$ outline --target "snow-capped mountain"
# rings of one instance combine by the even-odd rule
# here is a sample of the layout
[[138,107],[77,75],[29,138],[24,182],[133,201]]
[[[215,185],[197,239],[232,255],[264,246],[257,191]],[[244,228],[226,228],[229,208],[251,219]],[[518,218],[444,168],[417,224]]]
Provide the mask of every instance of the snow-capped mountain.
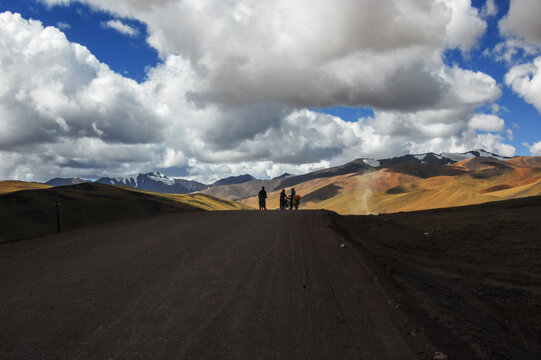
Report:
[[46,185],[55,186],[65,186],[78,184],[87,182],[91,182],[90,180],[86,180],[76,177],[72,178],[55,178],[45,182]]
[[239,184],[254,180],[256,180],[253,176],[249,175],[234,176],[219,180],[212,184],[208,185],[191,180],[171,178],[159,172],[152,172],[144,174],[135,174],[123,177],[112,178],[106,177],[101,178],[96,181],[98,183],[113,185],[124,185],[150,191],[156,192],[178,194],[188,193],[203,190],[212,187],[223,185]]
[[451,159],[458,162],[469,158],[480,157],[491,157],[500,160],[504,161],[510,159],[510,157],[507,157],[488,152],[482,149],[478,149],[476,150],[469,151],[465,153],[442,153],[441,156]]
[[[239,184],[251,181],[256,180],[253,176],[249,175],[234,176],[219,180],[212,184],[208,185],[195,181],[177,178],[171,178],[160,172],[152,172],[143,174],[141,173],[129,175],[122,177],[102,177],[95,181],[97,183],[112,185],[120,185],[127,186],[149,191],[162,193],[179,194],[189,193],[199,191],[213,187],[222,185]],[[90,182],[90,181],[77,178],[54,178],[45,183],[52,186],[61,186],[77,184],[83,182]]]
[[379,166],[385,166],[403,163],[422,163],[430,165],[444,165],[453,163],[475,157],[491,157],[500,160],[506,160],[511,158],[491,153],[481,149],[477,149],[463,153],[446,153],[436,154],[431,152],[422,154],[409,154],[397,157],[379,160]]
[[150,191],[156,192],[178,194],[202,190],[207,188],[207,185],[194,181],[182,179],[172,179],[161,173],[155,172],[143,174],[136,174],[124,177],[113,178],[105,177],[101,178],[96,181],[98,183],[113,185],[124,185]]
[[[499,160],[506,160],[510,157],[505,157],[480,149],[461,153],[446,153],[436,154],[431,152],[422,154],[409,154],[397,157],[379,160],[364,158],[357,159],[343,165],[321,170],[306,174],[294,176],[285,173],[272,181],[280,181],[279,187],[289,187],[311,179],[328,177],[365,171],[393,166],[397,164],[410,163],[425,164],[434,166],[452,164],[466,159],[478,157],[489,157]],[[191,180],[171,178],[159,172],[151,172],[144,174],[135,174],[117,178],[103,177],[95,182],[104,184],[128,186],[155,192],[178,194],[194,192],[225,185],[232,185],[248,183],[257,179],[248,174],[237,176],[233,176],[219,180],[212,184],[208,185]],[[68,179],[56,178],[45,183],[54,186],[69,185],[87,181],[77,178]]]
[[380,161],[373,159],[367,158],[363,158],[362,160],[365,164],[370,166],[372,167],[376,167],[380,166]]

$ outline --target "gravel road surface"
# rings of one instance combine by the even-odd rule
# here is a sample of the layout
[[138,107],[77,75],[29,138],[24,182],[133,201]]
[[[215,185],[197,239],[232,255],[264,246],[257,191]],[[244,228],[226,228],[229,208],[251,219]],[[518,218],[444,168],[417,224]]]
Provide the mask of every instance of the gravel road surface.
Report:
[[0,245],[0,357],[7,359],[391,359],[416,359],[421,358],[403,336],[384,295],[358,253],[339,235],[332,230],[329,214],[322,211],[282,212],[233,211],[173,214],[140,220],[109,224],[48,237]]

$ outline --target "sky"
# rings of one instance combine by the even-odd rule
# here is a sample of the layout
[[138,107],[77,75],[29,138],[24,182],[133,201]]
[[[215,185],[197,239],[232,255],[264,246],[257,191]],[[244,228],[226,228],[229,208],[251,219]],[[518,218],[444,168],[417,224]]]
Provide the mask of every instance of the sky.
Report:
[[78,177],[93,179],[153,171],[208,183],[224,177],[248,173],[265,180],[286,172],[297,174],[342,164],[357,158],[381,159],[411,153],[464,152],[480,148],[505,156],[541,155],[541,4],[539,0],[217,0],[0,0],[0,178],[43,182],[55,177]]

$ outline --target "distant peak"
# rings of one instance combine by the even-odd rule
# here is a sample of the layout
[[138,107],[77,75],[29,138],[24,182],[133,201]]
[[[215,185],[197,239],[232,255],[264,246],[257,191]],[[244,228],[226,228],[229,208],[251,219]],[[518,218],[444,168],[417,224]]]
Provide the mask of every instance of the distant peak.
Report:
[[72,185],[90,182],[90,180],[88,180],[82,179],[78,177],[68,178],[61,178],[57,177],[46,182],[44,184],[52,186],[61,186]]
[[245,174],[243,175],[236,176],[232,176],[225,178],[221,179],[217,181],[213,184],[211,186],[229,185],[238,184],[239,184],[251,181],[256,180],[256,178],[249,174]]
[[475,156],[476,157],[491,157],[500,160],[507,160],[511,158],[509,157],[504,156],[490,152],[489,152],[483,149],[474,149],[476,150],[472,150],[465,153],[463,154],[470,154]]
[[362,159],[362,161],[366,164],[372,167],[376,167],[380,166],[380,161],[373,159],[367,158]]
[[283,173],[283,174],[277,177],[273,178],[273,180],[286,178],[292,176],[292,174],[287,173]]

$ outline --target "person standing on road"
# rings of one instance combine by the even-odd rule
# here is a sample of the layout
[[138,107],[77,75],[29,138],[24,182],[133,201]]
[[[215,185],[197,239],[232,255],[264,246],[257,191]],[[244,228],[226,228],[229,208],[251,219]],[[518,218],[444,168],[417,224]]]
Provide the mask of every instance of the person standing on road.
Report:
[[265,187],[263,186],[261,191],[260,191],[258,195],[259,201],[259,210],[266,210],[266,202],[267,194],[265,190]]
[[289,199],[290,201],[290,210],[294,209],[293,208],[294,197],[296,194],[294,187],[293,189],[292,187]]
[[280,194],[280,209],[282,210],[286,210],[288,205],[288,198],[286,193],[284,189],[283,188]]

